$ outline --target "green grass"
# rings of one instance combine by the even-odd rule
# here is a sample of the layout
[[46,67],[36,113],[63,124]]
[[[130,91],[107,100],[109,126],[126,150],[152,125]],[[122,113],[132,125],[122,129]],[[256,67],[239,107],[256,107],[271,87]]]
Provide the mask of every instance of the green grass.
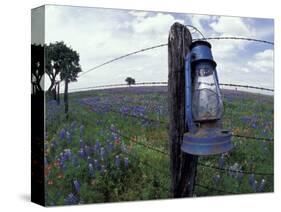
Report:
[[[102,91],[89,91],[70,94],[70,105],[69,120],[65,119],[63,113],[63,104],[46,114],[55,117],[47,121],[48,136],[45,141],[45,156],[48,163],[45,168],[46,201],[48,205],[65,205],[65,199],[70,193],[74,193],[78,198],[80,203],[88,203],[143,200],[169,198],[170,180],[169,159],[168,155],[162,154],[147,147],[153,147],[165,152],[169,152],[167,125],[168,118],[167,105],[167,95],[162,93],[144,93],[122,92],[118,93]],[[240,98],[239,94],[236,98],[225,99],[224,105],[225,111],[223,119],[224,127],[230,129],[236,134],[241,134],[251,136],[273,138],[273,98],[261,95],[248,94],[247,98]],[[235,149],[225,155],[224,168],[228,168],[236,163],[240,166],[242,171],[273,173],[273,142],[233,137]],[[95,177],[89,176],[87,159],[79,158],[75,166],[72,161],[66,161],[66,169],[62,170],[58,164],[58,157],[66,149],[70,149],[73,155],[77,155],[80,148],[79,142],[80,138],[79,126],[85,126],[82,139],[87,146],[94,146],[97,140],[105,147],[112,137],[112,128],[120,133],[120,142],[115,149],[106,159],[106,173],[97,173]],[[255,192],[249,183],[249,175],[244,174],[240,181],[230,176],[228,172],[198,165],[196,183],[213,189],[207,189],[196,185],[195,192],[196,196],[220,195],[234,193],[250,193]],[[130,116],[126,116],[118,113],[123,106],[133,107],[140,106],[145,107],[145,117],[162,122],[158,124],[152,123],[146,123],[141,119]],[[273,192],[273,176],[254,175],[258,185],[262,179],[266,180],[265,192]],[[219,155],[200,157],[199,162],[208,166],[218,166]],[[129,168],[125,168],[122,164],[119,169],[114,166],[115,155],[129,158]],[[59,133],[62,127],[71,133],[72,138],[70,144],[64,139],[59,139]],[[92,107],[80,102],[82,98],[100,98]],[[75,193],[72,181],[77,179],[81,184],[80,191]],[[101,105],[106,105],[110,108],[96,112]],[[214,175],[220,175],[220,181],[214,184]],[[120,148],[121,144],[126,146],[128,151],[123,153]],[[71,125],[75,122],[77,126],[73,131]],[[99,155],[93,154],[91,159],[97,159]],[[243,117],[248,118],[249,122],[243,121]],[[51,145],[56,140],[56,147]]]

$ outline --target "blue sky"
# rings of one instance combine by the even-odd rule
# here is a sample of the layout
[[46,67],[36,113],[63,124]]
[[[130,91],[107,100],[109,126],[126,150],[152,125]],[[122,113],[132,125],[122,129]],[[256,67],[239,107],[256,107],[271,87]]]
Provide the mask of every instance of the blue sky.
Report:
[[[218,36],[239,36],[274,41],[274,23],[272,19],[248,18],[207,15],[185,14],[161,12],[151,12],[127,10],[119,10],[95,8],[63,6],[46,5],[45,22],[45,43],[59,41],[63,41],[69,46],[78,51],[80,55],[80,62],[83,72],[108,60],[136,50],[163,43],[167,43],[170,26],[175,22],[194,25],[203,33],[205,37]],[[217,68],[220,82],[223,83],[228,83],[245,84],[273,88],[273,46],[260,43],[253,43],[245,41],[227,40],[211,40],[213,55],[218,64]],[[167,81],[168,75],[167,46],[150,51],[147,51],[137,55],[123,59],[88,73],[78,79],[78,82],[70,83],[70,88],[77,88],[100,85],[124,83],[124,79],[128,76],[135,78],[137,82],[163,81]],[[192,38],[198,38],[201,36],[195,33]]]

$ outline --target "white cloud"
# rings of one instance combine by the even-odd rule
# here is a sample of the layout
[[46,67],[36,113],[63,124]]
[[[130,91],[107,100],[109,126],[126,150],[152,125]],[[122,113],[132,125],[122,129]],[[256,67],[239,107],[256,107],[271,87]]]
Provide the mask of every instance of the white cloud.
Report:
[[[186,23],[190,23],[194,25],[207,36],[217,36],[224,35],[245,36],[249,33],[255,34],[255,27],[242,18],[236,17],[223,17],[203,15],[186,15],[178,16],[168,13],[103,9],[57,6],[47,6],[46,15],[46,43],[64,40],[64,42],[80,53],[80,61],[83,71],[85,71],[104,62],[127,53],[158,44],[167,43],[169,29],[174,22]],[[78,82],[70,84],[70,88],[84,87],[109,84],[124,83],[124,79],[129,75],[135,78],[137,82],[148,81],[167,81],[168,76],[167,51],[166,47],[144,52],[118,61],[91,72],[78,79]],[[214,57],[218,64],[218,71],[221,82],[241,82],[240,76],[247,76],[249,79],[244,79],[247,84],[255,84],[248,81],[251,80],[259,82],[259,78],[251,78],[254,69],[252,65],[257,64],[264,68],[259,69],[260,74],[269,64],[264,64],[257,58],[268,57],[265,61],[270,61],[268,52],[257,54],[252,58],[249,58],[252,63],[246,58],[240,58],[241,51],[247,51],[247,43],[242,41],[223,40],[211,41]],[[183,17],[183,20],[177,17]]]
[[222,16],[215,20],[214,22],[210,23],[210,27],[216,32],[223,36],[246,36],[248,37],[252,35],[254,33],[253,32],[245,22],[242,18],[238,17],[232,17]]
[[271,49],[267,49],[261,52],[256,53],[253,57],[248,63],[249,69],[251,69],[255,72],[261,72],[273,74],[273,65],[274,67],[273,60],[273,50]]

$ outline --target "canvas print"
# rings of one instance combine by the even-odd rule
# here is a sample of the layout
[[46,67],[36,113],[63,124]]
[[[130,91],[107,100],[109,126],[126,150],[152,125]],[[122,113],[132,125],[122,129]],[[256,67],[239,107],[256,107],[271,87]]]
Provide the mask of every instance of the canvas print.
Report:
[[31,77],[32,149],[31,159],[32,201],[45,206],[54,206],[192,197],[200,197],[242,194],[254,194],[274,191],[274,170],[273,166],[274,138],[273,126],[274,114],[273,104],[274,100],[273,72],[274,68],[274,19],[238,17],[202,14],[192,14],[54,5],[46,5],[32,9]]

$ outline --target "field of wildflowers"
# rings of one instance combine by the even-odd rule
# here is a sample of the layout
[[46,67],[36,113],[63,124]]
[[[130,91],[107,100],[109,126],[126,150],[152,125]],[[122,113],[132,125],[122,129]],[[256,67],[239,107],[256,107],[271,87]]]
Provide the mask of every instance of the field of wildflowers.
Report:
[[[80,204],[169,198],[170,176],[169,166],[167,87],[135,87],[76,92],[70,94],[70,105],[69,120],[64,119],[63,104],[59,105],[53,100],[47,101],[46,110],[46,134],[44,150],[45,158],[45,197],[47,206]],[[235,147],[233,151],[220,155],[199,158],[195,192],[195,196],[203,196],[246,193],[273,192],[273,139],[273,96],[264,95],[232,90],[223,90],[224,98],[224,112],[223,123],[225,128],[232,129],[233,135],[244,135],[245,137],[234,136],[233,139]],[[260,138],[247,138],[247,136]]]

